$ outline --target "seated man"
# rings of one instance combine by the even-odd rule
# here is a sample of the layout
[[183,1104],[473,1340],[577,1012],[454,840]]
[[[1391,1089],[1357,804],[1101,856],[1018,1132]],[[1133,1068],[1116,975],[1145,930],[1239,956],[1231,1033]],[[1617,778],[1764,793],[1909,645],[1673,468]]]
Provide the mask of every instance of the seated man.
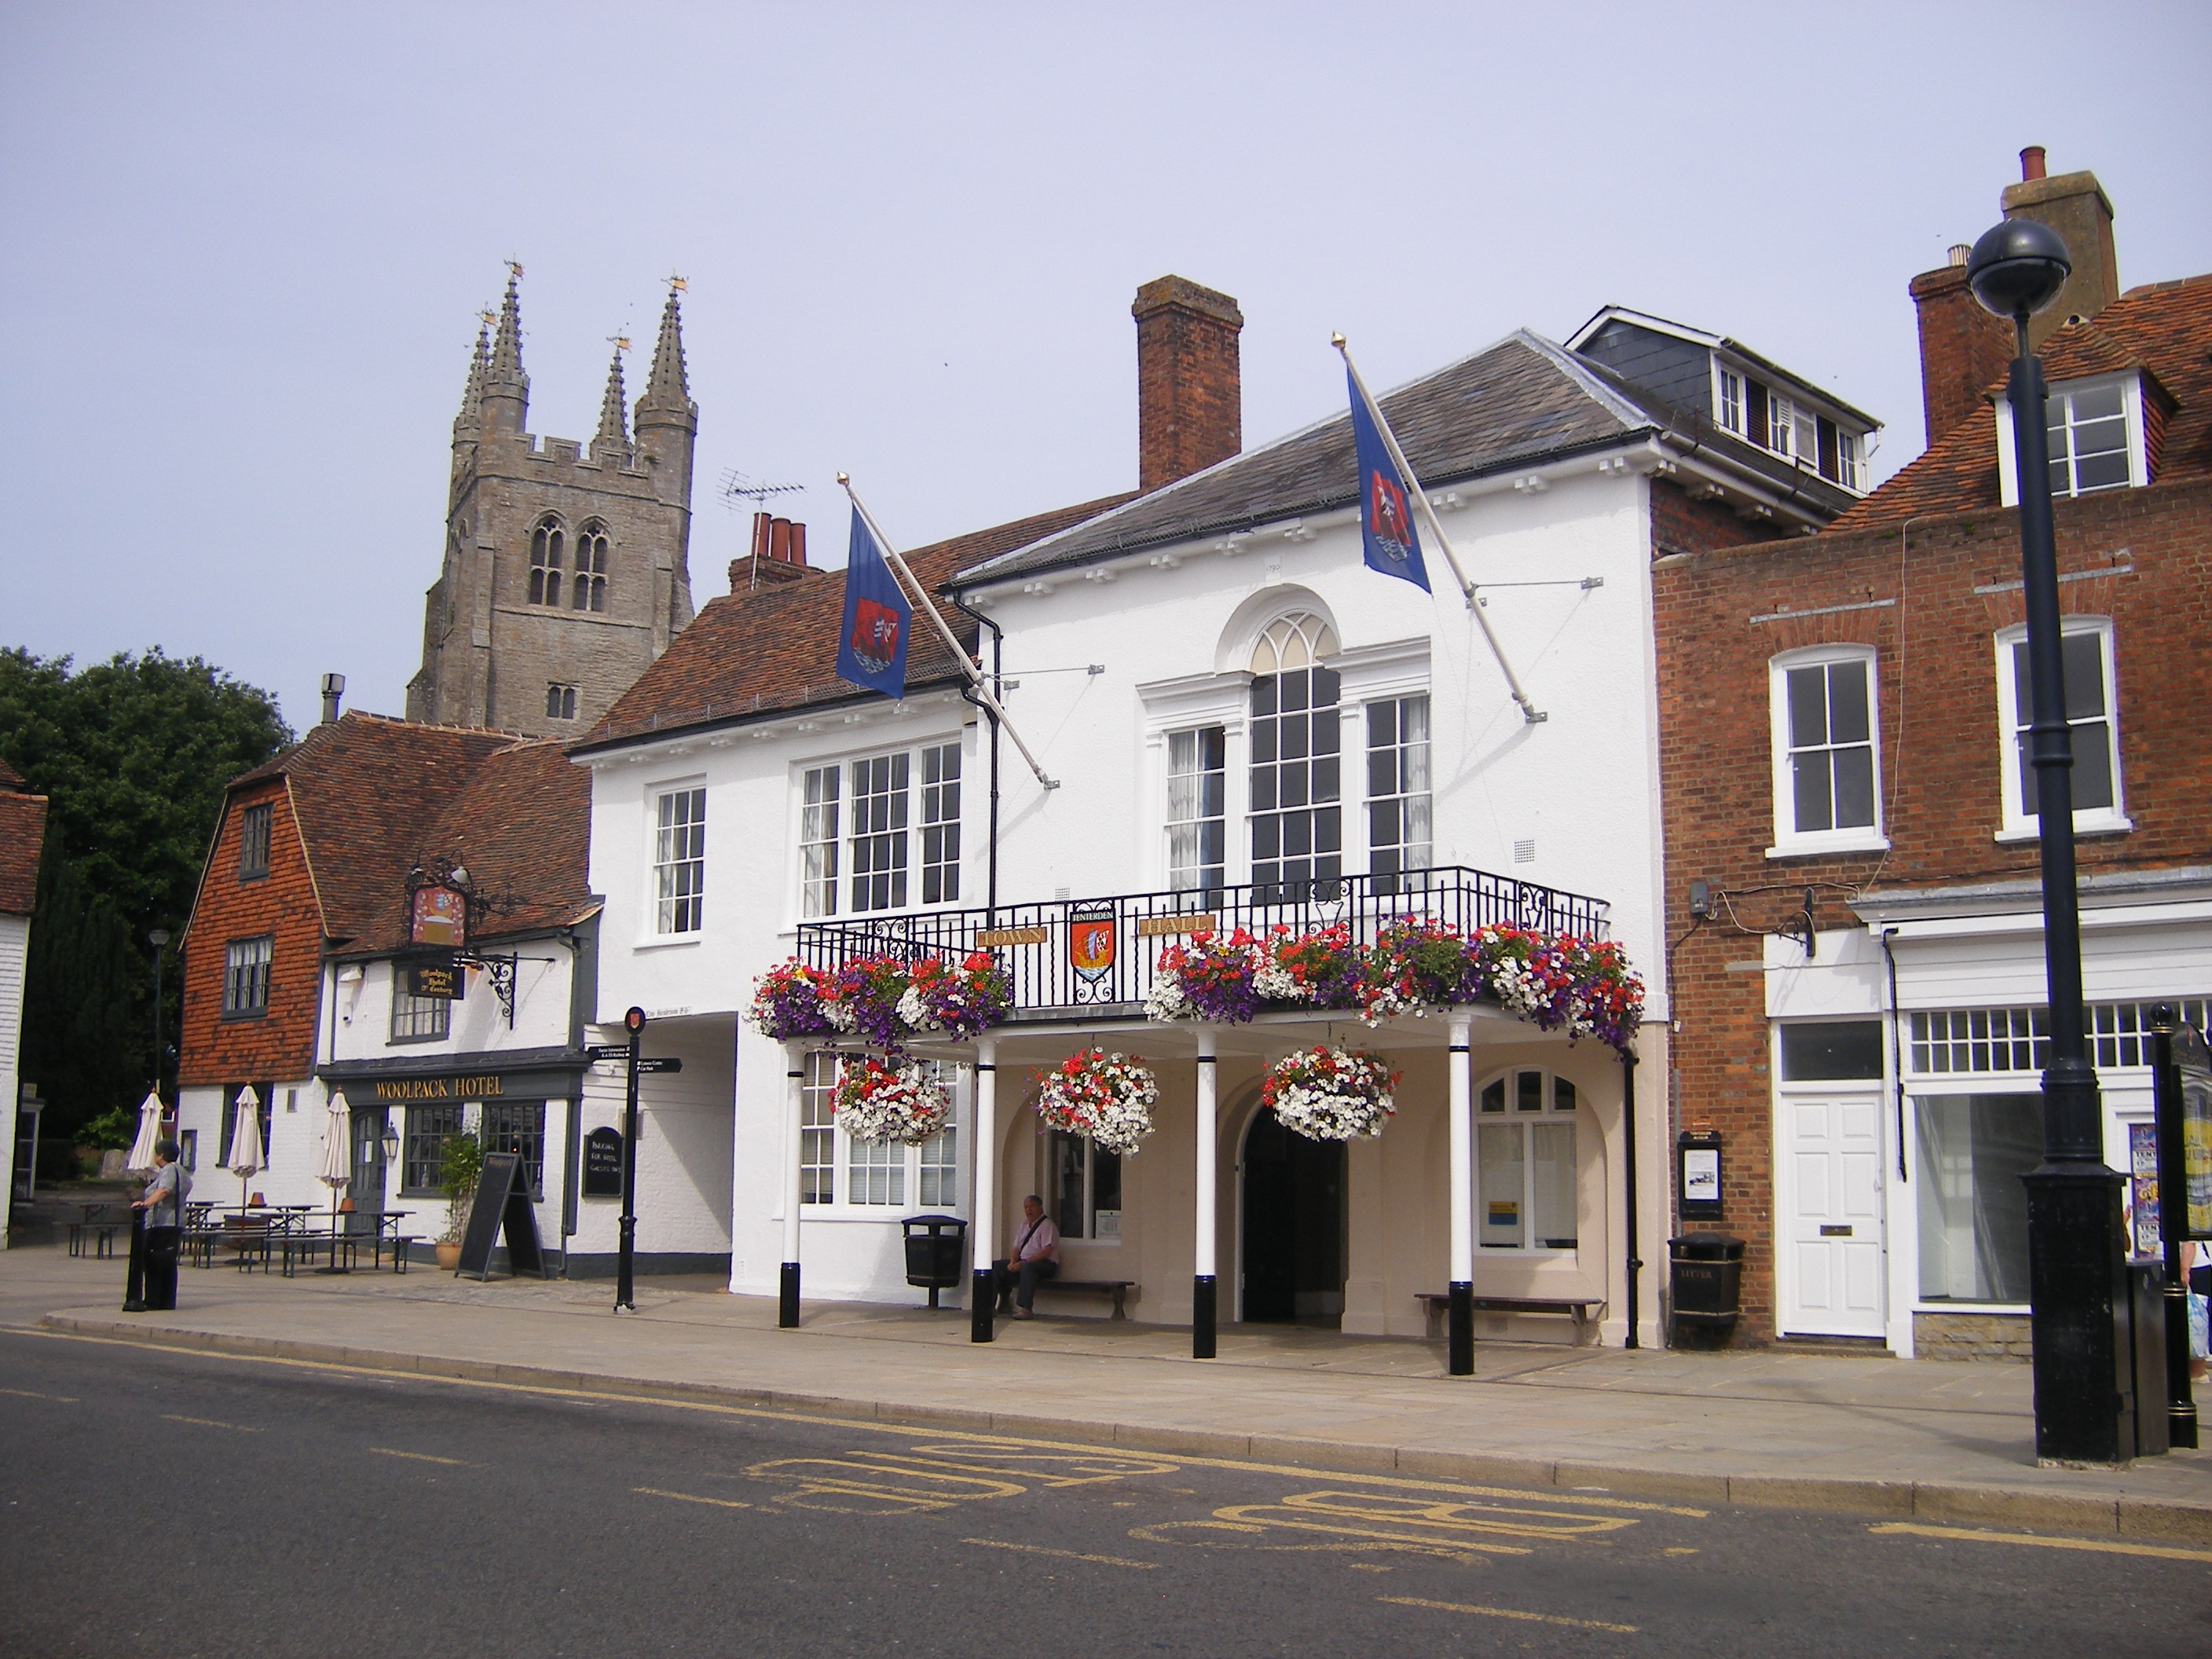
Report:
[[1009,1259],[994,1262],[999,1311],[1005,1311],[1010,1291],[1015,1297],[1014,1317],[1025,1320],[1033,1317],[1033,1301],[1038,1282],[1057,1276],[1060,1237],[1053,1222],[1046,1216],[1039,1196],[1031,1194],[1023,1201],[1024,1228]]

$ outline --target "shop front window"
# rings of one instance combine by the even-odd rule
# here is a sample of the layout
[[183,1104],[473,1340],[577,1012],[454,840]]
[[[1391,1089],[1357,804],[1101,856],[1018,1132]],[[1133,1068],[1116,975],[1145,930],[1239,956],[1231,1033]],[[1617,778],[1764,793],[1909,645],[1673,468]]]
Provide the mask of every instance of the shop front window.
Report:
[[2043,1102],[2039,1093],[1923,1096],[1917,1100],[1919,1148],[1918,1210],[1920,1293],[1923,1300],[2021,1304],[2029,1301],[2027,1194],[2021,1177],[2042,1160]]

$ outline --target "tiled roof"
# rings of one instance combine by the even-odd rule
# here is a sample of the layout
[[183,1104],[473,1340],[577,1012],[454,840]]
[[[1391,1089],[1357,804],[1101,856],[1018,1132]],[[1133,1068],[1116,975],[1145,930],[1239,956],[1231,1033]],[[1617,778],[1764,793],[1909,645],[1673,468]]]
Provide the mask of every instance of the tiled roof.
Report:
[[29,915],[33,908],[48,803],[46,797],[22,792],[21,780],[0,763],[0,770],[14,781],[0,790],[0,914]]
[[[2140,366],[2172,402],[2159,454],[2154,459],[2154,481],[2212,472],[2212,274],[2133,289],[2102,309],[2092,321],[2066,326],[2047,341],[2041,353],[2045,379],[2050,384]],[[1937,440],[1929,449],[1837,520],[1832,529],[1844,532],[1926,515],[2000,506],[1995,421],[1984,405]],[[1986,390],[1991,398],[2004,389],[2001,381]]]
[[[780,583],[714,599],[679,632],[669,647],[593,728],[571,745],[577,753],[638,737],[803,706],[875,696],[837,677],[836,665],[845,587],[842,572],[831,572],[832,580]],[[926,590],[938,592],[955,569],[1018,548],[1119,505],[1130,497],[1116,495],[1030,517],[907,552],[907,563]],[[916,689],[956,678],[958,672],[936,629],[917,617],[908,643],[908,684]],[[966,616],[944,606],[942,612],[959,639],[972,650],[977,627]]]
[[[1662,428],[1667,419],[1640,394],[1554,343],[1524,331],[1377,399],[1417,474],[1431,487],[1574,450],[1613,443],[1636,432]],[[1004,579],[1346,506],[1357,500],[1357,472],[1348,410],[1150,493],[1061,535],[994,559],[969,559],[957,572],[961,585]]]
[[0,758],[0,791],[9,790],[22,790],[25,787],[25,780],[9,766],[3,758]]
[[406,942],[405,877],[419,863],[445,856],[468,867],[476,892],[495,901],[495,913],[477,925],[479,939],[562,925],[586,914],[588,781],[567,763],[559,744],[483,729],[428,726],[349,711],[334,724],[317,726],[294,749],[233,781],[233,792],[277,776],[285,780],[323,912],[323,934],[350,951],[389,950]]

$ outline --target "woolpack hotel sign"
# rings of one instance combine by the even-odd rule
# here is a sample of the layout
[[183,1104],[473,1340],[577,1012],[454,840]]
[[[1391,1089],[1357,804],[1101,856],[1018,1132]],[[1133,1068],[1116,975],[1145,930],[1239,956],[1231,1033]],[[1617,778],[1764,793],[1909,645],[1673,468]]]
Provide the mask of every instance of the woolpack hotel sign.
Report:
[[[503,1097],[505,1078],[500,1073],[377,1079],[368,1080],[369,1090],[377,1102],[429,1102],[478,1100]],[[358,1092],[362,1085],[356,1083],[348,1085],[349,1092]]]

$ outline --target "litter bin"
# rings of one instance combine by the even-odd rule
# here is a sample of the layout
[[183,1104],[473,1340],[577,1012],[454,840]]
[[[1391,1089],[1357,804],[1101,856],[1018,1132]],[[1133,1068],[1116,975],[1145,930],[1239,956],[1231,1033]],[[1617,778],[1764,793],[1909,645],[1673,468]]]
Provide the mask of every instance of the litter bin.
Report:
[[1744,1240],[1717,1231],[1694,1231],[1670,1239],[1670,1317],[1677,1330],[1686,1328],[1710,1330],[1717,1338],[1725,1336],[1738,1320]]
[[957,1287],[963,1282],[967,1222],[959,1218],[939,1213],[906,1218],[902,1221],[908,1284],[929,1290],[928,1308],[939,1309],[940,1291]]

